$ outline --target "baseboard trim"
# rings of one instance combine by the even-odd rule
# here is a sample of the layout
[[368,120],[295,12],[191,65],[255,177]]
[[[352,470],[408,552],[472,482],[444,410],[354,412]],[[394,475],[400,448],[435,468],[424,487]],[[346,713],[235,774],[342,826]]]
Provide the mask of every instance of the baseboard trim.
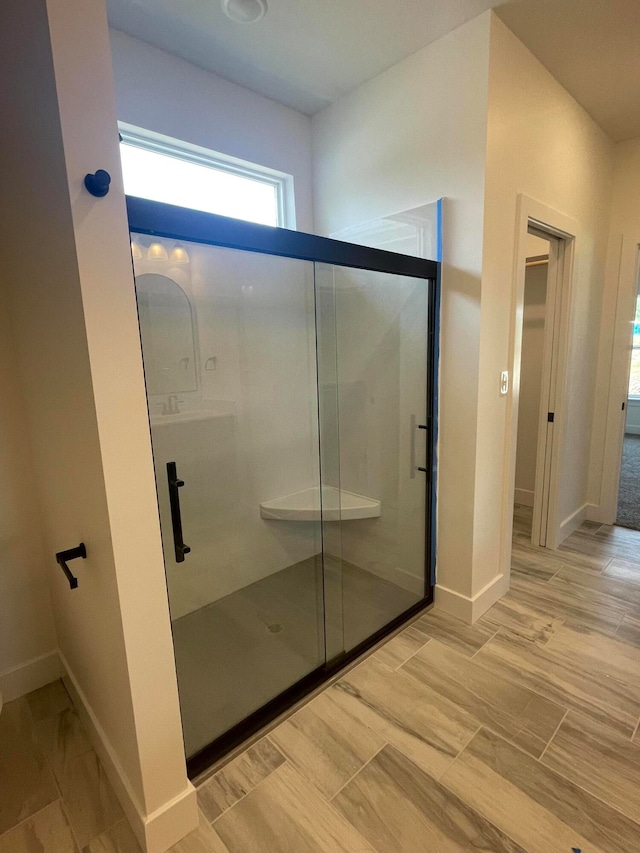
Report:
[[198,826],[199,818],[196,789],[191,782],[187,782],[187,787],[176,797],[146,817],[144,828],[145,839],[142,847],[149,853],[164,853],[171,848]]
[[473,624],[479,618],[497,601],[509,590],[509,574],[499,574],[473,597],[465,596],[458,592],[437,584],[435,588],[435,607],[469,624]]
[[599,505],[590,503],[586,505],[586,520],[607,525],[611,525],[615,524],[615,512],[612,519],[609,512],[601,505]]
[[34,658],[0,673],[0,691],[4,702],[9,702],[58,679],[62,673],[62,668],[57,649]]
[[63,654],[60,651],[60,660],[66,672],[65,684],[70,693],[78,713],[135,834],[145,853],[163,853],[198,826],[198,815],[196,791],[190,781],[182,793],[150,814],[145,813],[113,748]]
[[530,507],[534,507],[534,499],[535,495],[534,491],[530,490],[515,488],[514,497],[514,503]]
[[576,510],[570,515],[560,524],[558,532],[558,539],[557,544],[558,546],[572,534],[588,517],[588,503],[584,503],[581,507]]

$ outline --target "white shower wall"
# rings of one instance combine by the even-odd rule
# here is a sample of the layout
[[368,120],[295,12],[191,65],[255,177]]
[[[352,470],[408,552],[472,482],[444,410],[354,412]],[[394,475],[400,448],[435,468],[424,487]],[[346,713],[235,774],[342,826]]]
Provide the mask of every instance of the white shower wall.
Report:
[[[279,570],[315,555],[321,550],[319,524],[267,520],[260,517],[260,503],[319,484],[313,273],[312,263],[185,243],[191,263],[172,266],[168,260],[136,262],[136,274],[153,271],[177,281],[191,302],[195,334],[198,390],[177,395],[183,421],[160,414],[167,395],[150,395],[151,424],[172,616],[174,620]],[[180,493],[184,539],[192,550],[179,565],[174,558],[165,464],[175,460],[179,475],[186,482]],[[169,255],[175,243],[166,239],[163,243]],[[145,238],[138,238],[146,255]]]

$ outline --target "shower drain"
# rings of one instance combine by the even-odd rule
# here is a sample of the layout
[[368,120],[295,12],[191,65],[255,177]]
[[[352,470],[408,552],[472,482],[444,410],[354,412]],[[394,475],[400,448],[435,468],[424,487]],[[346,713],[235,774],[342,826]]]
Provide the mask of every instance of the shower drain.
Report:
[[284,626],[279,623],[272,623],[267,625],[267,630],[273,634],[282,632],[284,630]]

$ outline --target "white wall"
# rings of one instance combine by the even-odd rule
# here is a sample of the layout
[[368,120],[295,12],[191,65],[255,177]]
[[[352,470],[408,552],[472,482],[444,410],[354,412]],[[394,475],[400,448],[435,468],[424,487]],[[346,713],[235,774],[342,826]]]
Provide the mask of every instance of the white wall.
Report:
[[[584,424],[590,424],[593,409],[598,335],[606,243],[606,225],[609,208],[612,144],[601,130],[513,34],[492,14],[483,278],[482,283],[482,325],[477,443],[482,462],[478,467],[476,530],[480,576],[488,582],[496,571],[496,544],[508,545],[511,533],[511,514],[505,446],[509,438],[507,398],[499,396],[499,373],[508,365],[511,328],[517,195],[522,193],[574,220],[581,235],[576,239],[566,402],[566,442],[561,455],[559,509],[561,521],[584,509],[588,499],[590,431]],[[501,570],[507,571],[508,549],[504,549]],[[517,392],[517,376],[512,385]]]
[[179,58],[116,30],[110,30],[118,120],[151,131],[293,175],[295,192],[296,226],[298,230],[313,232],[311,172],[311,122],[309,117],[199,68]]
[[[580,237],[577,242],[569,353],[570,382],[567,397],[567,436],[561,463],[560,513],[563,519],[586,508],[590,434],[584,428],[593,410],[597,343],[606,239],[612,145],[603,132],[493,13],[487,13],[379,76],[313,118],[316,221],[321,232],[337,231],[440,195],[445,196],[439,484],[439,541],[437,602],[466,617],[474,618],[506,588],[511,530],[508,442],[510,421],[508,399],[499,395],[500,372],[510,365],[517,195],[522,193],[576,221]],[[518,377],[512,382],[517,395]]]
[[515,502],[533,506],[539,421],[540,401],[542,386],[542,365],[544,350],[545,322],[545,310],[548,264],[527,267],[525,274],[525,283],[522,340],[522,350],[520,368],[520,388],[518,418],[516,471],[515,485],[516,489]]
[[[7,265],[3,294],[9,306],[44,524],[44,542],[60,652],[89,722],[98,749],[136,832],[151,851],[162,851],[197,824],[195,792],[186,777],[148,429],[111,76],[107,21],[103,4],[71,0],[9,0],[0,37],[7,77],[5,113],[9,129],[0,146],[4,179],[2,253]],[[52,560],[55,552],[78,544],[86,541],[88,560],[73,564],[80,586],[72,591]],[[84,174],[105,167],[114,178],[109,196],[98,201],[83,189]]]
[[0,479],[3,485],[0,491],[0,582],[2,589],[0,600],[0,692],[7,701],[49,682],[59,674],[57,647],[49,589],[49,573],[56,569],[55,563],[45,559],[41,521],[23,401],[17,373],[18,368],[9,316],[4,298],[0,303],[0,462]]
[[596,518],[606,523],[613,523],[617,513],[618,485],[621,445],[625,417],[621,403],[626,399],[631,337],[630,325],[635,314],[638,268],[638,247],[640,243],[640,138],[619,143],[615,146],[613,156],[612,197],[605,282],[603,295],[597,392],[598,404],[594,410],[590,489],[590,498]]
[[443,229],[443,296],[441,326],[441,358],[438,523],[438,585],[442,596],[449,590],[467,600],[472,591],[473,530],[476,447],[474,438],[476,425],[480,295],[489,36],[489,15],[483,15],[405,60],[349,94],[313,118],[315,216],[318,233],[329,234],[445,197]]
[[[230,83],[119,32],[111,31],[119,119],[294,175],[297,228],[312,231],[310,118]],[[45,551],[30,445],[9,322],[4,303],[0,317],[0,394],[4,403],[0,412],[0,472],[4,485],[0,499],[0,560],[3,594],[0,606],[0,689],[6,701],[56,678],[60,672],[49,585],[52,575],[59,586],[58,568],[52,560],[50,538]],[[29,150],[32,158],[39,157],[43,168],[64,168],[60,159],[52,166],[53,150],[35,152],[35,140],[48,143],[41,131],[47,120],[55,122],[54,112],[41,122],[42,106],[33,106],[33,124],[26,144],[14,142],[11,150]],[[30,74],[21,65],[15,91],[28,105],[27,84]],[[30,220],[21,237],[32,247],[40,238]],[[83,138],[88,170],[97,168],[87,138]],[[106,680],[116,701],[122,704],[112,670]],[[38,86],[51,69],[39,68],[36,73]],[[34,17],[29,29],[38,32],[36,4],[32,4]],[[56,111],[55,93],[50,93],[50,109]],[[16,159],[12,156],[6,172],[15,170]],[[93,667],[92,681],[99,678],[100,666]],[[16,219],[13,203],[5,219]],[[44,370],[46,357],[34,353],[35,362],[40,358]],[[55,547],[69,547],[66,537]],[[60,210],[60,202],[56,200],[49,207]],[[99,717],[101,702],[93,697]],[[114,641],[103,638],[105,650]],[[63,629],[62,644],[70,643]],[[25,275],[27,268],[16,271],[16,276]],[[16,182],[26,179],[18,172]],[[113,712],[105,708],[107,718]]]

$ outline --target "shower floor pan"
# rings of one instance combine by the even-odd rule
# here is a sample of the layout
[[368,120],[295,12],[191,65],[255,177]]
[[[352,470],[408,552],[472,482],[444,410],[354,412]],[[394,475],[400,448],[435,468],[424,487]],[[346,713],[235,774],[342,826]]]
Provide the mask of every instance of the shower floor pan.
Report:
[[[177,619],[172,625],[177,667],[186,754],[190,757],[323,662],[325,647],[322,619],[324,574],[322,556],[318,555],[287,567],[198,610]],[[339,612],[326,612],[327,626],[334,636],[341,629],[344,633],[344,649],[351,650],[416,603],[418,596],[393,583],[345,561],[340,561],[342,606]]]
[[379,517],[381,513],[381,501],[329,486],[322,487],[322,511],[320,497],[320,488],[317,486],[259,504],[261,517],[274,520],[301,521],[343,521]]

